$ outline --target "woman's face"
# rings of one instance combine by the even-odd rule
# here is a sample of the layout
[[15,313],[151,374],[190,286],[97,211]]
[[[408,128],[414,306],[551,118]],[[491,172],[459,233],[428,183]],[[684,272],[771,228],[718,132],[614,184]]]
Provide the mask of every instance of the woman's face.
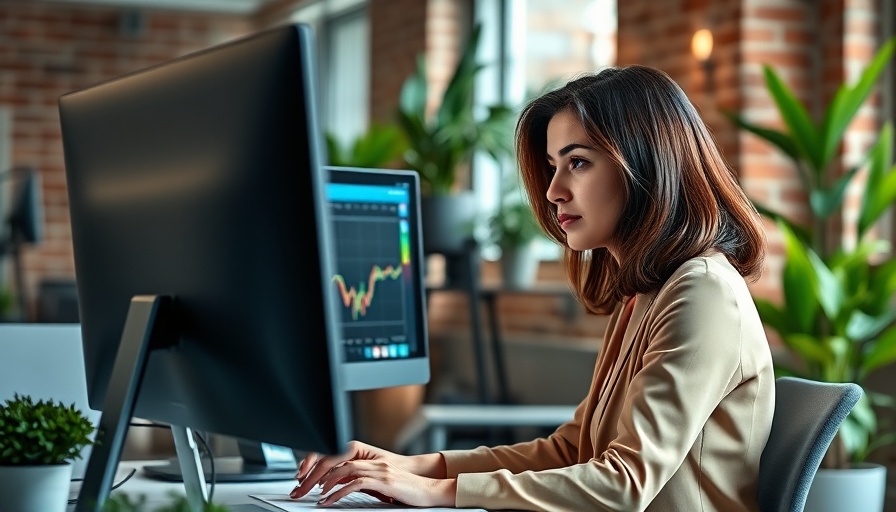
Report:
[[567,236],[567,244],[572,250],[581,251],[606,247],[617,260],[613,237],[624,206],[624,186],[620,173],[613,162],[593,145],[579,120],[572,112],[566,110],[555,114],[547,126],[547,160],[554,172],[547,194],[547,199],[557,206],[558,219]]

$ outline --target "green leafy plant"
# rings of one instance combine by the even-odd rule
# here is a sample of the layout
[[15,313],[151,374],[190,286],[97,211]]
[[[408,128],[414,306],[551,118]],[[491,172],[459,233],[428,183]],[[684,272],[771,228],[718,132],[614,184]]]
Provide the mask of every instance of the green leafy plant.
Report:
[[[0,321],[2,321],[8,317],[11,313],[13,309],[13,294],[6,288],[0,285]],[[0,265],[2,265],[2,258],[0,258]]]
[[[103,508],[103,512],[147,512],[147,499],[145,495],[135,498],[122,494],[112,494],[104,503]],[[169,493],[170,501],[168,504],[155,508],[153,512],[193,512],[186,497],[175,493]],[[203,507],[202,512],[229,512],[229,508],[223,505],[211,503]]]
[[519,247],[524,246],[538,238],[541,234],[541,230],[529,205],[523,202],[516,202],[509,204],[502,204],[496,212],[489,219],[488,226],[491,240],[503,248]]
[[87,417],[73,405],[66,406],[59,402],[39,400],[36,404],[29,396],[15,394],[13,399],[7,399],[0,408],[0,465],[41,465],[60,464],[80,458],[80,452],[83,447],[94,444],[89,435],[94,431],[94,427]]
[[502,249],[517,248],[527,245],[542,236],[542,231],[535,217],[531,207],[523,197],[517,180],[506,180],[501,202],[493,214],[489,216],[486,223],[487,231],[487,241],[499,245]]
[[[799,223],[757,203],[760,212],[776,221],[783,235],[785,247],[785,263],[782,274],[783,303],[777,304],[757,298],[756,304],[763,322],[776,332],[797,363],[778,367],[778,372],[821,381],[864,384],[870,372],[896,361],[896,310],[892,304],[896,286],[896,261],[887,259],[891,244],[871,236],[875,223],[896,200],[896,168],[893,164],[893,130],[889,124],[884,126],[877,141],[858,165],[844,171],[839,170],[839,153],[844,133],[892,57],[896,43],[894,38],[881,48],[855,84],[840,86],[819,123],[814,122],[794,94],[769,66],[764,67],[765,82],[784,124],[784,131],[755,125],[734,114],[728,114],[736,124],[777,147],[794,163],[809,198],[810,222]],[[896,440],[892,431],[880,425],[874,406],[892,405],[892,397],[869,393],[866,388],[866,394],[844,423],[829,453],[827,465],[844,468],[851,462],[860,462],[874,449]],[[841,211],[849,184],[862,169],[867,170],[862,197],[855,223],[856,240],[830,236],[843,231],[848,221],[835,214]]]
[[330,165],[341,166],[371,168],[380,168],[385,167],[401,159],[407,147],[407,143],[401,131],[396,125],[380,124],[371,124],[367,131],[355,139],[352,143],[347,146],[341,145],[334,135],[329,133],[326,136],[326,140]]
[[486,114],[478,117],[474,111],[473,99],[476,76],[485,67],[475,61],[482,27],[476,25],[473,30],[436,112],[432,116],[427,113],[428,88],[426,76],[426,63],[422,56],[418,58],[416,70],[403,84],[397,116],[398,122],[408,143],[404,156],[405,163],[420,175],[422,193],[428,195],[446,195],[452,192],[457,182],[459,172],[469,167],[474,151],[483,150],[497,160],[512,155],[513,110],[505,105],[488,106]]

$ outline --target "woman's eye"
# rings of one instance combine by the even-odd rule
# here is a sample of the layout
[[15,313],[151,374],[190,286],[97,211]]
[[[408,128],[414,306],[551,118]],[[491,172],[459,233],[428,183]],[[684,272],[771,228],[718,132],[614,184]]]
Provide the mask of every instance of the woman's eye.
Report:
[[575,169],[577,169],[585,165],[586,161],[578,158],[572,158],[570,161],[570,168]]
[[552,176],[555,174],[556,174],[556,166],[549,165],[547,169],[548,174]]

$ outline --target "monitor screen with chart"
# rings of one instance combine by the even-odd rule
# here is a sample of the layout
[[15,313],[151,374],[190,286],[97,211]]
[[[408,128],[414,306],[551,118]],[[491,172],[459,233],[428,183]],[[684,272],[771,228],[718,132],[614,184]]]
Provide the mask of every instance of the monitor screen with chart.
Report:
[[378,388],[386,386],[428,382],[430,370],[426,329],[419,205],[419,185],[416,173],[408,171],[373,170],[329,167],[325,193],[333,227],[335,255],[335,274],[331,280],[338,305],[342,336],[343,360],[343,384],[350,390]]

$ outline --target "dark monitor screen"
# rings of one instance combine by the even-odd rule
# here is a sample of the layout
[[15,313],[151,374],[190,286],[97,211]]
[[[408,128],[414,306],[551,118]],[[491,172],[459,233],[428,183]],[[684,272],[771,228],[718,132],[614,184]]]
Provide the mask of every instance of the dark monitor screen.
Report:
[[416,172],[344,168],[329,168],[326,194],[334,229],[335,251],[335,272],[331,282],[339,304],[343,351],[343,382],[347,389],[357,390],[428,382],[430,373],[426,325],[426,310],[424,298],[423,263],[419,206],[419,180]]
[[305,450],[339,452],[349,432],[345,394],[340,381],[340,337],[335,298],[331,291],[333,241],[325,199],[322,142],[316,118],[314,43],[309,27],[294,25],[276,28],[61,97],[60,111],[71,214],[72,233],[90,405],[105,410],[104,399],[115,390],[109,382],[132,297],[140,295],[170,296],[173,305],[165,316],[171,346],[150,350],[133,416]]
[[[42,186],[39,174],[35,170],[28,168],[18,168],[10,171],[13,182],[11,203],[6,220],[9,232],[7,234],[10,244],[28,243],[32,244],[41,242],[43,237],[43,209],[41,193]],[[0,182],[5,177],[0,173]],[[0,249],[0,255],[4,252]]]

